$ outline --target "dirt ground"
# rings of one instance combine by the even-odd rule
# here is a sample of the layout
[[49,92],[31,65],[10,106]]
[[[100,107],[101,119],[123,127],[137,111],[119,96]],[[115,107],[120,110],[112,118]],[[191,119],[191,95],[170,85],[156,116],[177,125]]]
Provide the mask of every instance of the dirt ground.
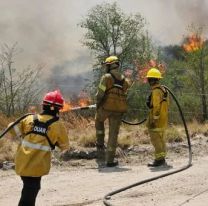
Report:
[[[104,168],[98,169],[95,160],[83,160],[71,161],[71,163],[65,163],[60,166],[54,165],[51,170],[50,174],[42,179],[41,191],[39,193],[37,199],[37,206],[99,206],[103,205],[102,198],[108,193],[114,190],[142,180],[162,174],[179,168],[186,165],[188,161],[187,150],[185,143],[170,145],[168,158],[168,162],[172,167],[162,167],[156,170],[149,169],[146,165],[149,157],[143,158],[145,161],[140,161],[139,154],[136,155],[132,153],[125,160],[120,160],[120,166],[115,168]],[[208,206],[208,154],[207,137],[200,137],[192,141],[193,147],[193,166],[185,171],[136,187],[113,196],[110,202],[116,206],[204,206]],[[0,171],[0,206],[16,206],[19,199],[22,185],[20,178],[16,176],[14,170]],[[143,151],[141,147],[140,152]]]

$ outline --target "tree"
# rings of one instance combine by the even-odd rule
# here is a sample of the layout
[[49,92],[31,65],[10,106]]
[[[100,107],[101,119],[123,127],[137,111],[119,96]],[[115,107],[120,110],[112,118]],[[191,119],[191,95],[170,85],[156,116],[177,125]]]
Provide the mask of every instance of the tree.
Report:
[[137,73],[135,62],[142,64],[151,58],[152,52],[152,48],[150,39],[148,33],[145,29],[145,25],[146,23],[143,17],[139,13],[135,15],[125,15],[117,5],[116,3],[111,4],[109,3],[103,3],[92,8],[89,12],[87,16],[81,21],[80,26],[86,30],[86,32],[83,40],[83,44],[88,47],[97,60],[94,66],[94,75],[95,79],[94,84],[97,85],[97,81],[102,74],[100,68],[100,64],[106,57],[110,55],[114,55],[118,56],[121,62],[121,69],[130,68],[134,71],[134,77]]
[[38,96],[42,88],[38,85],[38,81],[42,67],[40,65],[36,68],[32,68],[28,67],[20,71],[17,70],[14,65],[14,57],[21,51],[17,47],[17,43],[10,47],[5,43],[1,48],[0,59],[0,110],[8,116],[14,115],[16,113],[21,113],[25,111],[30,103],[34,103],[38,100]]
[[178,97],[182,105],[185,112],[190,115],[191,118],[195,117],[196,118],[203,121],[207,120],[208,116],[207,105],[207,99],[208,71],[206,68],[208,65],[208,41],[202,38],[202,34],[203,28],[197,28],[192,25],[190,28],[192,33],[183,38],[182,45],[168,46],[162,49],[163,59],[167,64],[167,72],[165,80],[167,85],[169,85],[173,91]]
[[207,102],[206,93],[207,89],[208,79],[207,77],[208,73],[206,68],[208,65],[208,54],[207,56],[208,48],[208,42],[203,39],[202,38],[203,27],[197,28],[193,26],[191,27],[192,31],[192,35],[190,35],[186,38],[184,39],[185,43],[184,42],[183,47],[185,51],[185,60],[188,72],[188,76],[191,80],[190,84],[193,85],[194,89],[199,96],[200,93],[201,104],[201,108],[203,117],[202,120],[204,121],[208,119]]

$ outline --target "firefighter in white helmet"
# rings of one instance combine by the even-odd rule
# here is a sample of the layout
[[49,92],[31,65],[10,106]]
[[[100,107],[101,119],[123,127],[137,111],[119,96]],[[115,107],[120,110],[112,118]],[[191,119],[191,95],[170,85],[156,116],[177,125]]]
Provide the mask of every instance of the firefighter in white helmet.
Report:
[[168,122],[168,116],[169,98],[169,94],[167,90],[163,87],[160,84],[159,80],[163,78],[159,70],[155,68],[152,68],[148,71],[147,76],[148,82],[151,88],[151,93],[149,97],[147,103],[148,108],[149,106],[149,113],[147,121],[147,125],[151,140],[152,145],[153,144],[155,151],[155,158],[153,162],[148,164],[149,167],[155,167],[163,165],[167,164],[166,163],[165,156],[166,158],[166,151],[165,130],[166,129]]
[[43,100],[42,108],[43,112],[39,114],[29,115],[18,124],[11,133],[16,136],[20,136],[21,141],[17,149],[15,160],[15,168],[17,175],[20,175],[23,182],[23,187],[20,200],[18,206],[35,206],[36,197],[40,189],[41,177],[48,174],[50,169],[51,159],[51,151],[57,146],[64,152],[68,150],[69,146],[69,142],[66,129],[63,124],[59,119],[59,111],[63,106],[64,101],[62,96],[59,91],[54,91],[46,94]]
[[[96,119],[95,117],[96,136],[97,140],[98,164],[104,164],[108,167],[118,166],[118,161],[114,161],[117,144],[117,140],[120,126],[123,114],[127,111],[126,93],[130,85],[130,83],[119,71],[120,62],[117,56],[111,56],[107,58],[103,63],[107,72],[102,77],[99,84],[98,89],[96,96],[97,106]],[[107,118],[109,121],[109,135],[107,144],[106,155],[105,153],[104,140],[105,136],[105,132],[104,123]]]

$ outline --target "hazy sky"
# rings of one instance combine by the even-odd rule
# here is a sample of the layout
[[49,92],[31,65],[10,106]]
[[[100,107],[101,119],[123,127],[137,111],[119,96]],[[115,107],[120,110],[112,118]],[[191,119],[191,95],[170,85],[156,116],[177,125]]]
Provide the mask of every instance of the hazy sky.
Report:
[[[18,65],[25,66],[29,64],[34,65],[41,63],[46,64],[45,70],[50,71],[54,68],[63,69],[68,75],[89,70],[92,60],[87,49],[82,46],[80,41],[83,36],[83,30],[76,26],[87,13],[90,8],[103,2],[102,0],[0,0],[1,15],[0,20],[0,43],[6,43],[11,45],[17,41],[19,47],[24,50],[18,57]],[[126,14],[140,12],[146,19],[148,23],[148,27],[155,42],[164,45],[180,42],[184,33],[185,35],[187,26],[191,23],[206,24],[208,19],[208,0],[117,0],[118,4]],[[112,0],[108,0],[104,2],[115,2]]]

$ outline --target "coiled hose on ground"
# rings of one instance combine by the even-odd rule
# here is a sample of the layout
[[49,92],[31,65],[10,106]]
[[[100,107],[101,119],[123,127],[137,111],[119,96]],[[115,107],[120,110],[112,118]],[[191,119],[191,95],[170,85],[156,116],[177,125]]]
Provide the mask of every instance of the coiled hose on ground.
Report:
[[[113,195],[117,194],[134,187],[150,182],[167,176],[180,172],[189,168],[192,164],[192,154],[191,143],[189,134],[185,119],[181,108],[179,103],[177,99],[170,89],[167,87],[163,85],[161,86],[168,90],[175,102],[178,108],[184,126],[187,139],[189,155],[189,159],[187,165],[184,166],[178,169],[161,175],[143,180],[122,188],[116,190],[109,193],[105,195],[103,201],[104,205],[109,206],[114,206],[109,201]],[[144,122],[146,119],[143,120],[137,123],[133,123],[123,120],[124,123],[131,125],[138,125]]]

